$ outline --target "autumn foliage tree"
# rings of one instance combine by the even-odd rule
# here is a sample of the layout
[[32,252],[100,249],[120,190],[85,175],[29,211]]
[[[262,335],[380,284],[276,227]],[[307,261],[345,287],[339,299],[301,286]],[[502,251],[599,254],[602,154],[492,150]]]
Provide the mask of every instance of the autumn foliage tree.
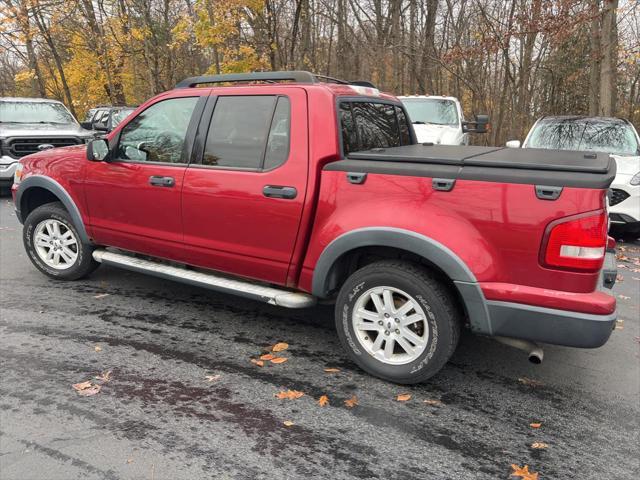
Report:
[[640,2],[633,0],[147,0],[0,0],[0,95],[48,96],[62,100],[79,115],[96,104],[137,104],[155,94],[173,87],[182,78],[197,74],[279,69],[304,69],[339,78],[372,80],[385,90],[398,94],[439,94],[459,96],[467,114],[488,113],[492,119],[492,133],[476,140],[499,144],[510,138],[521,138],[538,116],[546,114],[582,114],[621,115],[640,123]]

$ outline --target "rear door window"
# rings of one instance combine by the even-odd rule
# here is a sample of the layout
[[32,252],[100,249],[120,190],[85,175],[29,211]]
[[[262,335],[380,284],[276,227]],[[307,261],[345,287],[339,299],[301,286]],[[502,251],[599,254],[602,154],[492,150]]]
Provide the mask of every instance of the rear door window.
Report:
[[341,102],[340,107],[340,115],[342,139],[344,154],[376,148],[386,148],[409,144],[412,143],[408,121],[403,109],[391,104],[371,102],[355,102]]
[[203,165],[227,168],[233,168],[253,170],[272,169],[281,165],[288,159],[290,138],[290,103],[288,98],[271,95],[256,95],[252,96],[222,96],[218,98],[208,131],[202,163]]

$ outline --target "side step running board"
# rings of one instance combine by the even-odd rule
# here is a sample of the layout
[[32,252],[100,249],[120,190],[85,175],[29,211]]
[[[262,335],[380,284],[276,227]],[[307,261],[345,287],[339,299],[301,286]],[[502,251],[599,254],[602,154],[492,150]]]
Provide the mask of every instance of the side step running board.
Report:
[[284,290],[252,283],[247,281],[232,279],[217,275],[184,269],[101,249],[93,251],[93,258],[100,263],[116,266],[125,269],[177,281],[195,286],[237,295],[271,304],[289,308],[303,308],[313,306],[316,302],[316,298],[308,294]]

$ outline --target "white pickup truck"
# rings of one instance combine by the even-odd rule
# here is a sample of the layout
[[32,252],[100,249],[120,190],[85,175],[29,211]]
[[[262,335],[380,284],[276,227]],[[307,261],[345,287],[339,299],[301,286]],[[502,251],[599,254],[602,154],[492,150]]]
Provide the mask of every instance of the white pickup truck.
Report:
[[435,145],[469,145],[469,133],[486,133],[486,129],[489,119],[487,115],[476,115],[474,121],[470,122],[465,121],[463,112],[460,102],[456,97],[436,96],[412,95],[414,96],[399,96],[407,111],[413,124],[418,143],[431,143]]

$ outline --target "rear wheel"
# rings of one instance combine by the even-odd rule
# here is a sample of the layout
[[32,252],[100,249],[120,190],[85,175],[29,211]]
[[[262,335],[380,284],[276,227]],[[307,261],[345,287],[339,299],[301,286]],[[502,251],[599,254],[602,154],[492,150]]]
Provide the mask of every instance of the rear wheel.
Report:
[[359,270],[349,277],[340,291],[336,305],[336,325],[340,339],[351,358],[368,373],[396,383],[408,384],[421,382],[436,374],[447,362],[457,346],[460,330],[461,319],[453,296],[447,287],[421,266],[407,262],[390,260],[376,262]]
[[23,231],[23,242],[30,259],[39,270],[50,277],[68,280],[73,280],[85,277],[100,265],[92,258],[93,248],[89,243],[83,243],[79,234],[69,214],[60,203],[50,203],[41,206],[32,211],[25,220]]

